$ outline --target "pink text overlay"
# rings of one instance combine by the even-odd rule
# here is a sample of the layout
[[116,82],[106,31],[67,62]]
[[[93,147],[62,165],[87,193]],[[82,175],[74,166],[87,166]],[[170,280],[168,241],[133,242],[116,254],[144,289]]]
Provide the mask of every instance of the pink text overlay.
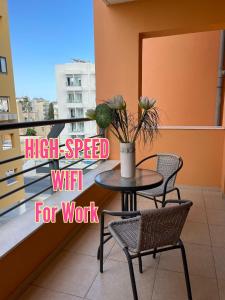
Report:
[[97,160],[95,159],[107,159],[109,155],[109,140],[105,138],[87,138],[83,139],[77,138],[70,138],[66,139],[65,146],[64,148],[60,147],[59,138],[48,138],[50,139],[44,138],[39,139],[31,138],[25,138],[25,159],[58,159],[60,156],[60,154],[65,156],[66,159],[78,159],[80,158]]
[[[76,206],[76,202],[68,202],[64,201],[62,202],[61,203],[61,208],[63,220],[64,223],[74,223],[72,222],[81,223],[99,223],[98,211],[98,207],[96,205],[95,207],[95,202],[90,202],[89,206],[80,207],[82,206]],[[41,201],[37,201],[39,202],[35,202],[35,222],[40,223],[38,222],[51,223],[56,223],[56,217],[57,213],[59,210],[57,206],[45,206],[43,202]]]
[[51,176],[53,188],[54,191],[64,191],[62,190],[69,191],[74,191],[76,188],[78,191],[82,191],[83,189],[83,171],[81,170],[51,170]]

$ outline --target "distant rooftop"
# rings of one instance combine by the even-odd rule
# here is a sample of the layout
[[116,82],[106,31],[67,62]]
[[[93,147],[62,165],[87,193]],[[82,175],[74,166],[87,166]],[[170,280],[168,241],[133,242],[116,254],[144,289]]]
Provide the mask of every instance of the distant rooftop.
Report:
[[76,58],[72,59],[73,62],[82,63],[89,63],[90,61],[83,60],[81,59],[77,59]]

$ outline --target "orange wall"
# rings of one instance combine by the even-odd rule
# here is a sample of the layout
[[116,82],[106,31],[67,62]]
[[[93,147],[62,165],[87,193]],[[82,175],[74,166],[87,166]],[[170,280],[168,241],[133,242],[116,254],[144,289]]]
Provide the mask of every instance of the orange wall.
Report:
[[215,107],[217,80],[217,76],[219,53],[220,31],[211,31],[205,32],[144,39],[143,41],[142,94],[157,99],[157,104],[160,110],[160,121],[162,125],[215,125]]
[[[162,129],[152,146],[139,147],[136,153],[136,158],[137,162],[148,155],[161,152],[176,153],[182,156],[184,161],[184,165],[178,176],[177,181],[179,184],[204,186],[219,187],[221,186],[221,182],[223,159],[224,130],[188,130]],[[111,153],[112,158],[114,159],[118,158],[118,143],[112,143],[112,137],[110,137]],[[147,164],[142,167],[148,167]]]
[[[175,0],[141,1],[112,6],[106,6],[102,0],[94,0],[95,43],[96,65],[96,88],[98,101],[108,98],[116,94],[122,94],[128,102],[128,109],[132,112],[137,112],[137,101],[139,94],[140,80],[139,57],[139,38],[140,34],[147,37],[171,35],[183,33],[196,32],[210,30],[219,30],[225,27],[225,1],[204,1],[204,8],[202,1],[189,0],[179,1]],[[222,145],[224,137],[224,131],[205,131],[201,135],[199,130],[197,137],[193,130],[187,136],[187,133],[180,131],[179,138],[175,138],[174,134],[169,131],[165,134],[161,134],[160,148],[164,151],[168,150],[168,145],[174,144],[174,152],[182,152],[179,145],[183,143],[187,146],[184,150],[185,158],[182,180],[182,183],[187,184],[221,186],[222,160]],[[119,158],[118,143],[111,143],[111,156]],[[143,146],[137,144],[137,150],[138,156],[147,156],[151,151],[146,148],[142,152]],[[201,161],[201,168],[199,168],[197,173],[192,171],[193,164]],[[192,151],[198,148],[203,151]],[[205,148],[208,154],[204,156]],[[205,159],[202,162],[202,152]],[[213,171],[213,176],[209,176]],[[155,146],[157,150],[157,142]]]

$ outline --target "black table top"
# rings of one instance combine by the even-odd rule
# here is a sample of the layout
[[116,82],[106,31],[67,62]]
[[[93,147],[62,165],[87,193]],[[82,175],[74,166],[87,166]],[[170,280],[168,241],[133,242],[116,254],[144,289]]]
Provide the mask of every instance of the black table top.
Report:
[[162,175],[157,172],[152,170],[140,169],[136,169],[136,176],[132,178],[127,178],[121,177],[120,170],[121,169],[117,169],[115,170],[111,170],[103,172],[99,174],[95,177],[95,183],[107,189],[113,190],[116,191],[125,191],[127,192],[132,191],[136,191],[145,190],[157,187],[162,184],[163,180],[164,179]]

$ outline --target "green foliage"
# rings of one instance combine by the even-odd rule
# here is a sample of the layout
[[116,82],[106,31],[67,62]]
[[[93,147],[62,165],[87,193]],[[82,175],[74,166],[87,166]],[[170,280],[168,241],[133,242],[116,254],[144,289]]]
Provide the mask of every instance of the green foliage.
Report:
[[52,102],[50,102],[49,107],[48,114],[48,118],[49,120],[53,120],[54,118],[54,107]]
[[26,135],[27,136],[36,136],[37,133],[35,129],[33,128],[27,128]]
[[96,121],[99,127],[102,128],[106,128],[111,124],[113,116],[112,115],[112,111],[108,105],[106,104],[99,104],[96,108],[96,112],[95,110],[96,116]]
[[19,102],[22,104],[22,111],[28,113],[32,111],[32,106],[31,102],[28,97],[24,97],[22,101]]

